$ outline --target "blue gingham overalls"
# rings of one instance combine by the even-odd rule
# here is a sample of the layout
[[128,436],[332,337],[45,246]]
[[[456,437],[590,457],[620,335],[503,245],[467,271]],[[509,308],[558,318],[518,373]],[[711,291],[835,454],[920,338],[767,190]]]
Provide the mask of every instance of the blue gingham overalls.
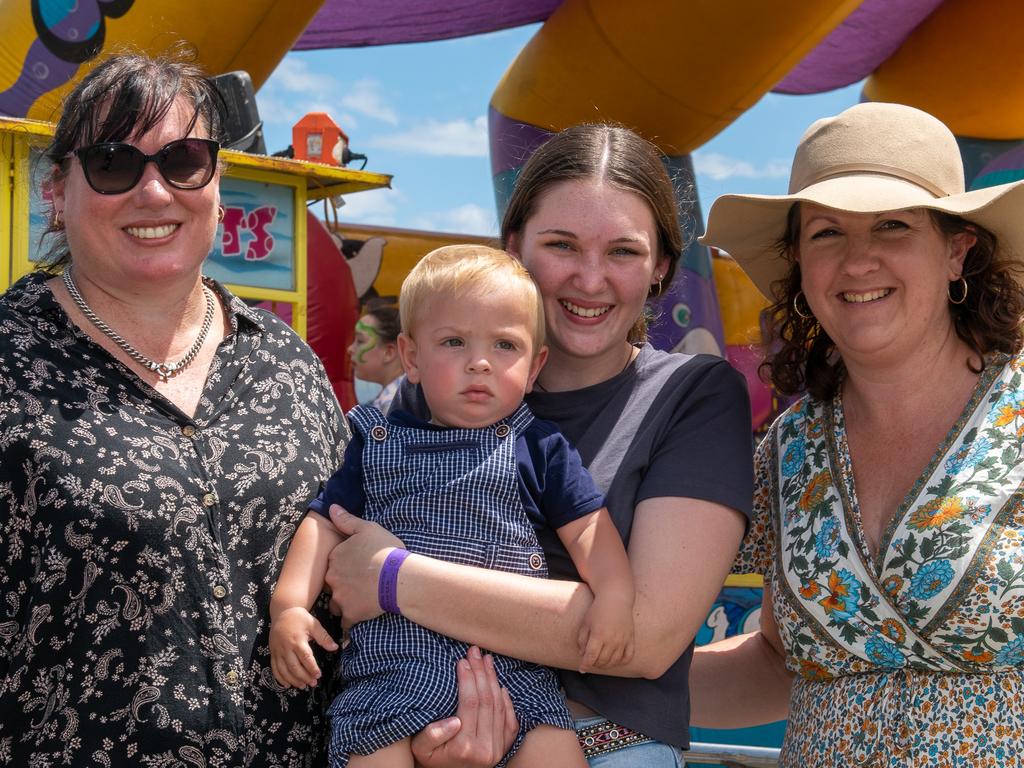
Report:
[[[542,552],[519,495],[516,440],[534,418],[524,403],[510,416],[487,428],[431,430],[393,425],[377,409],[357,406],[347,416],[365,440],[362,462],[366,500],[364,519],[375,521],[399,537],[412,552],[454,562],[540,577],[548,575]],[[332,725],[331,766],[345,766],[349,754],[368,754],[421,730],[426,724],[453,715],[457,705],[456,662],[466,656],[467,645],[421,627],[400,616],[388,614],[353,626],[341,663],[343,690],[329,709]],[[521,728],[511,756],[528,730],[543,722],[568,729],[574,728],[554,673],[547,667],[495,655],[498,678],[510,693]]]

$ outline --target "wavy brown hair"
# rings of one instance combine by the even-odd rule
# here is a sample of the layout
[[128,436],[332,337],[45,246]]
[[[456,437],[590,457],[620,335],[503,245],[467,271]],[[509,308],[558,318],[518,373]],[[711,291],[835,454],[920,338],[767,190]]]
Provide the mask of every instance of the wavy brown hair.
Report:
[[[1000,250],[995,234],[961,217],[929,209],[934,225],[947,239],[963,232],[973,234],[978,239],[965,256],[962,275],[967,284],[966,300],[960,304],[948,303],[955,331],[980,360],[992,352],[1017,353],[1024,343],[1024,301],[1023,266]],[[834,398],[845,375],[845,366],[831,339],[813,316],[802,317],[793,309],[801,289],[801,271],[795,258],[800,234],[799,202],[789,210],[786,231],[777,243],[778,250],[789,259],[791,266],[787,275],[772,286],[777,300],[765,311],[766,325],[764,332],[767,355],[759,370],[762,379],[769,381],[781,394],[792,395],[805,391],[819,401]],[[969,358],[965,364],[978,374],[981,369]]]

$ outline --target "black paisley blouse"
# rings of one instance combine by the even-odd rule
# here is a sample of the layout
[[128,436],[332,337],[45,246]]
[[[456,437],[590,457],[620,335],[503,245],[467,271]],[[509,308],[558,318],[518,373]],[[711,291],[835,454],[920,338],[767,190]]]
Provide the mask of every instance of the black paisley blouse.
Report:
[[0,763],[30,766],[306,766],[323,764],[325,691],[283,690],[271,676],[267,644],[269,599],[288,543],[311,498],[341,460],[348,432],[321,364],[293,331],[272,315],[252,310],[217,285],[231,318],[231,333],[219,347],[195,418],[190,419],[72,325],[38,273],[21,279],[0,298]]

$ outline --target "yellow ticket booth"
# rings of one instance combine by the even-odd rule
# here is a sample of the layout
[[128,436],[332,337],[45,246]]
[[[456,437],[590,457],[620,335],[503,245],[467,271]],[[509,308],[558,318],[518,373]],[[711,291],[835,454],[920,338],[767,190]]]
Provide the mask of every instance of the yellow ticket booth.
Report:
[[[301,335],[306,335],[307,305],[307,205],[323,199],[389,186],[392,176],[309,162],[222,150],[220,157],[226,168],[221,183],[221,200],[226,212],[203,272],[226,285],[232,292],[246,300],[291,304],[290,322]],[[43,181],[48,173],[47,160],[40,154],[53,133],[50,123],[11,118],[0,118],[0,291],[35,268],[35,263],[48,248],[45,232],[48,207],[43,199]]]

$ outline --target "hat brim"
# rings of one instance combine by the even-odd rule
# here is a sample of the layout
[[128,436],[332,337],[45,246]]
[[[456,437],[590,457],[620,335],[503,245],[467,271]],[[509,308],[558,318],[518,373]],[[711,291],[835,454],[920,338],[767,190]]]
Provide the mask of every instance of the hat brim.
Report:
[[776,300],[772,285],[789,274],[790,260],[778,250],[778,244],[785,232],[789,210],[795,202],[807,202],[842,211],[856,213],[873,213],[920,208],[939,210],[962,217],[983,227],[997,236],[1001,258],[1021,259],[1024,252],[1024,181],[984,188],[946,197],[935,197],[916,184],[890,176],[870,174],[858,174],[830,178],[808,187],[795,194],[781,196],[728,194],[718,198],[709,210],[707,230],[698,240],[702,244],[719,248],[733,257],[762,293],[771,300]]

